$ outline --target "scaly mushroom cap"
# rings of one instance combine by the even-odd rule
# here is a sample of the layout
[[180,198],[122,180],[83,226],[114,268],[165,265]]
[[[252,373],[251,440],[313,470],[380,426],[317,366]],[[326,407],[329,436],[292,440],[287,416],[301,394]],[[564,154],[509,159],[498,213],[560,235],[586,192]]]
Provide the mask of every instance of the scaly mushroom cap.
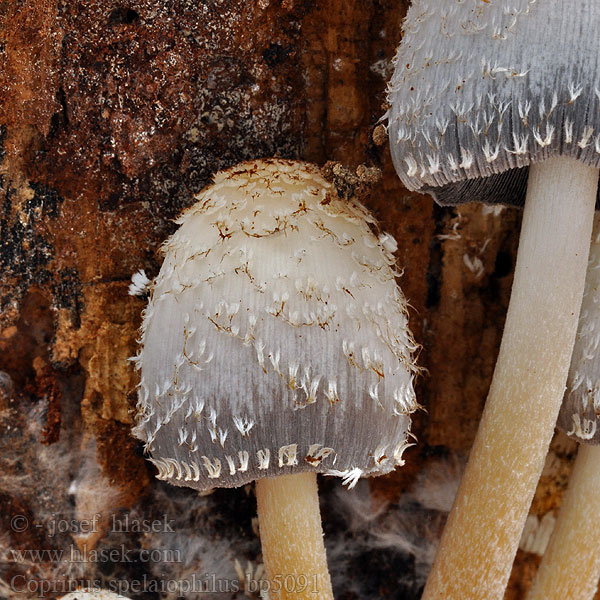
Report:
[[594,222],[594,233],[591,246],[583,300],[579,319],[577,336],[572,358],[567,385],[567,390],[557,423],[558,428],[577,441],[592,444],[600,444],[600,268],[600,215],[597,211]]
[[410,414],[417,406],[412,386],[415,344],[407,326],[406,302],[395,281],[394,240],[387,234],[373,235],[373,219],[360,204],[340,200],[316,167],[302,163],[273,160],[248,162],[216,175],[214,183],[197,196],[197,202],[179,218],[180,229],[164,244],[165,258],[143,318],[141,350],[137,360],[142,372],[135,435],[145,441],[161,480],[201,489],[239,486],[257,478],[310,470],[343,477],[351,485],[362,475],[385,474],[401,463],[410,427]]
[[536,0],[414,0],[403,25],[404,35],[395,58],[395,71],[388,89],[390,149],[396,169],[406,188],[431,193],[440,204],[454,204],[469,201],[523,205],[527,180],[527,165],[559,154],[573,157],[590,166],[600,167],[600,43],[597,28],[600,17],[600,4],[595,0]]

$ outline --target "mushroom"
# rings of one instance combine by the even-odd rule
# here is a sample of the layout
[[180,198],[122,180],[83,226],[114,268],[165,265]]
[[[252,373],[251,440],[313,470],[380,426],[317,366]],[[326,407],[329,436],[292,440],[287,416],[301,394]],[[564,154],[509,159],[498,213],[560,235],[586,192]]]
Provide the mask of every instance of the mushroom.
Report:
[[512,293],[498,360],[480,426],[423,595],[424,599],[502,598],[529,507],[542,468],[564,392],[582,295],[597,189],[600,152],[600,56],[596,26],[600,12],[599,3],[588,0],[570,4],[559,0],[469,0],[438,2],[415,0],[409,9],[389,91],[389,131],[391,152],[395,167],[407,188],[429,193],[442,205],[473,201],[525,205]]
[[582,600],[591,600],[597,591],[600,574],[600,528],[597,523],[600,513],[600,433],[598,427],[600,408],[600,216],[597,212],[594,224],[594,232],[576,341],[569,373],[567,390],[557,425],[562,431],[580,443],[576,460],[553,533],[527,600],[562,600],[567,597]]
[[597,212],[594,219],[594,227],[586,277],[585,288],[580,314],[576,341],[573,352],[567,385],[567,391],[558,418],[557,427],[567,435],[578,442],[593,445],[600,444],[600,268],[600,212]]
[[415,343],[407,326],[406,302],[395,280],[395,240],[384,232],[376,236],[374,220],[358,202],[341,200],[315,165],[281,160],[263,160],[244,163],[216,175],[213,184],[196,196],[196,203],[178,218],[179,230],[162,246],[165,256],[144,315],[137,365],[142,369],[134,434],[144,442],[161,480],[203,491],[216,487],[237,487],[255,480],[260,532],[266,569],[271,585],[271,597],[332,599],[318,503],[316,473],[337,476],[351,488],[360,477],[387,473],[403,463],[402,453],[409,445],[410,413],[417,408],[413,387]]
[[126,597],[109,590],[103,589],[83,589],[78,591],[69,593],[59,598],[59,600],[130,600]]

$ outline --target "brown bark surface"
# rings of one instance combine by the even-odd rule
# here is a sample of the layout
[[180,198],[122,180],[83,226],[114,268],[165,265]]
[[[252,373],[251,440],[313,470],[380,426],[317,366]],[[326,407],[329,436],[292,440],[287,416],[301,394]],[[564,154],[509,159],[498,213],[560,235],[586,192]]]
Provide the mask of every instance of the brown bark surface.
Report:
[[[130,0],[124,1],[0,0],[0,597],[55,597],[80,585],[181,580],[213,574],[215,582],[242,580],[234,562],[260,564],[260,549],[252,521],[255,503],[251,490],[221,490],[206,498],[159,483],[130,433],[137,378],[127,358],[134,354],[143,301],[126,294],[132,273],[142,268],[153,277],[160,267],[159,244],[175,229],[172,220],[217,171],[244,159],[274,156],[305,159],[324,165],[342,193],[361,191],[363,201],[399,243],[400,283],[411,304],[411,327],[422,348],[419,363],[428,370],[419,380],[418,395],[424,410],[416,414],[413,428],[419,443],[406,453],[407,465],[393,474],[367,482],[355,492],[340,491],[338,481],[322,480],[323,510],[336,598],[418,598],[457,478],[474,437],[494,366],[510,291],[520,219],[518,210],[490,211],[474,204],[452,209],[435,207],[430,198],[405,191],[395,174],[380,119],[385,111],[385,87],[408,1],[214,0]],[[531,512],[540,517],[558,508],[575,449],[561,437],[555,442]],[[533,553],[519,552],[507,599],[522,599],[539,561]],[[166,515],[176,523],[156,531],[119,530],[114,519],[162,519]],[[194,598],[193,592],[126,587],[119,588],[129,598]],[[71,552],[85,545],[98,550],[124,548],[134,554],[74,561]],[[173,560],[143,557],[139,551],[160,548],[183,551]],[[58,550],[62,556],[15,557],[14,550]],[[365,166],[380,168],[381,178],[365,187],[360,180]],[[258,597],[247,582],[246,590],[215,594],[220,598]],[[99,515],[89,532],[80,524]]]

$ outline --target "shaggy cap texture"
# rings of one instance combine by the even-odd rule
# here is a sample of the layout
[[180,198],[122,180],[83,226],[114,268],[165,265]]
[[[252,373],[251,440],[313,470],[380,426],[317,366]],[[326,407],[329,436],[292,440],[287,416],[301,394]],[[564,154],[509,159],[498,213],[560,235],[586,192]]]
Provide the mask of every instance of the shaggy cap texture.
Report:
[[570,368],[565,399],[561,408],[557,425],[566,434],[580,442],[600,444],[599,418],[600,414],[600,215],[597,211],[594,222],[594,230],[585,285],[585,293],[579,318],[578,331]]
[[395,59],[395,71],[388,89],[390,149],[397,172],[408,189],[428,192],[441,204],[455,204],[468,201],[522,205],[525,197],[528,165],[556,155],[564,155],[579,159],[589,166],[600,167],[600,45],[597,28],[600,17],[600,4],[595,0],[536,0],[414,0],[403,25],[404,35]]
[[344,478],[345,483],[354,484],[360,476],[386,473],[401,464],[410,426],[409,414],[417,408],[413,387],[415,344],[407,326],[406,302],[395,281],[394,240],[387,234],[374,235],[372,218],[360,204],[339,200],[334,189],[313,165],[276,160],[250,162],[216,175],[214,184],[199,194],[197,203],[179,218],[180,229],[164,244],[165,260],[155,281],[142,326],[142,349],[136,360],[142,371],[135,435],[145,441],[161,480],[201,489],[238,486],[261,477],[311,470]]

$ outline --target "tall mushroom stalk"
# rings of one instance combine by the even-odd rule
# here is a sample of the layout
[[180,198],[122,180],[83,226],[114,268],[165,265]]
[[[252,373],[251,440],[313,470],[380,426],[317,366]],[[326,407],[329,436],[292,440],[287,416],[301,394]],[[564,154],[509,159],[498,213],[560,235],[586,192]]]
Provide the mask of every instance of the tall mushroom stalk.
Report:
[[558,427],[580,443],[576,461],[551,539],[526,600],[563,600],[570,597],[579,600],[592,600],[597,590],[600,576],[600,528],[597,523],[600,516],[600,409],[600,214],[596,215],[584,296],[579,321],[577,337],[568,379],[568,389],[558,418]]
[[180,229],[164,244],[165,257],[143,318],[141,350],[137,359],[141,377],[135,435],[144,441],[161,480],[202,490],[218,487],[237,487],[256,480],[260,533],[271,598],[332,598],[318,503],[316,473],[338,476],[351,487],[360,477],[387,473],[403,463],[402,454],[409,444],[410,414],[417,406],[413,389],[415,344],[407,326],[406,302],[395,280],[394,240],[386,234],[374,235],[374,220],[359,203],[341,200],[316,166],[280,160],[263,160],[242,164],[216,175],[214,183],[197,196],[197,202],[179,218]]
[[583,290],[600,163],[600,95],[599,43],[595,27],[600,15],[600,5],[590,0],[573,4],[558,0],[481,2],[477,0],[438,2],[415,0],[409,10],[390,88],[389,132],[391,153],[398,173],[407,188],[431,193],[441,205],[473,201],[520,205],[525,203],[514,281],[501,347],[481,423],[422,598],[426,599],[502,599],[532,497],[542,468],[564,392]]

